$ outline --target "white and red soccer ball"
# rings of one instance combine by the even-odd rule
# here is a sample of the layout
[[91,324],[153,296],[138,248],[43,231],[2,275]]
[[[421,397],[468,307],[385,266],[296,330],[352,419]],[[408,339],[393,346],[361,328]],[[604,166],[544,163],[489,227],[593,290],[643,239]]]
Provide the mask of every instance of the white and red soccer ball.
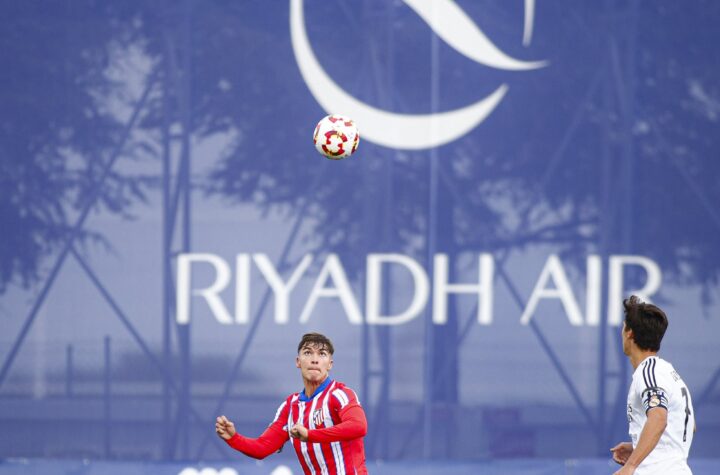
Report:
[[325,117],[319,121],[315,129],[313,137],[313,141],[318,152],[330,159],[334,160],[338,160],[351,156],[357,149],[360,137],[358,130],[353,120],[345,116],[336,114],[332,114]]

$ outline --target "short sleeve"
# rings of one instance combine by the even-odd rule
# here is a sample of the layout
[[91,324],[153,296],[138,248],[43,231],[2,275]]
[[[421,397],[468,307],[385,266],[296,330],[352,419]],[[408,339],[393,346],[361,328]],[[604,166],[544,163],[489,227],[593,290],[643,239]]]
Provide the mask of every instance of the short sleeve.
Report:
[[670,375],[665,374],[662,370],[657,368],[657,358],[650,358],[643,367],[642,372],[642,379],[640,382],[641,392],[641,398],[645,412],[657,407],[668,409],[668,392],[669,384],[671,384]]

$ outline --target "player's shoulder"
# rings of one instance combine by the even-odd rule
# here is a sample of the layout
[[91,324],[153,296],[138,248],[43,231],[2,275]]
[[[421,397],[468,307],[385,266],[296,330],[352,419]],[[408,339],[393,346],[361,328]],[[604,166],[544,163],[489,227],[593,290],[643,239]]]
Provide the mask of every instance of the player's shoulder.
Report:
[[658,356],[653,357],[654,362],[649,366],[647,370],[656,380],[660,381],[660,380],[667,384],[674,381],[678,381],[680,378],[673,365],[668,361]]
[[344,383],[338,381],[334,381],[330,388],[329,387],[331,398],[338,403],[341,407],[345,407],[347,405],[351,403],[359,403],[359,399],[356,392]]
[[659,372],[666,374],[672,374],[675,370],[674,366],[668,361],[656,355],[655,359],[656,361],[654,369]]
[[331,387],[331,391],[342,391],[346,393],[352,394],[356,394],[354,390],[350,387],[344,383],[339,381],[333,381],[333,383]]
[[645,359],[638,367],[633,376],[633,380],[637,382],[641,388],[650,388],[662,386],[668,384],[668,382],[676,379],[676,373],[672,364],[658,356],[652,356]]
[[682,378],[675,368],[669,361],[658,358],[657,369],[656,368],[657,373],[656,377],[660,386],[668,390],[679,390],[686,386],[686,385]]

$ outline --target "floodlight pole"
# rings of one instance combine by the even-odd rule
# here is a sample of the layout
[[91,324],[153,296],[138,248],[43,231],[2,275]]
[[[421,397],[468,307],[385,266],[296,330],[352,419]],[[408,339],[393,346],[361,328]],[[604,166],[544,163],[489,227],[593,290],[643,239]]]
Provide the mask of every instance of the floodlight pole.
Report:
[[173,366],[172,329],[175,328],[179,353],[179,387],[177,392],[176,415],[173,421],[173,391],[166,379],[163,383],[163,459],[174,460],[178,442],[177,437],[180,433],[181,457],[189,459],[189,420],[191,393],[191,370],[190,323],[180,325],[175,322],[176,304],[173,265],[178,254],[191,252],[191,227],[192,187],[191,178],[192,93],[192,0],[185,0],[182,6],[182,20],[178,29],[166,31],[162,104],[163,115],[162,122],[163,152],[162,156],[163,246],[163,314],[162,325],[164,366],[172,371]]

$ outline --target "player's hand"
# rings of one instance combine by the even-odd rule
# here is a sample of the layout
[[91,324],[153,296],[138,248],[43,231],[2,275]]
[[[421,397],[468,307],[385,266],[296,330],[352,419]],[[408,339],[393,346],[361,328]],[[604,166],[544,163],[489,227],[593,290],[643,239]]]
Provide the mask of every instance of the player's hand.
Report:
[[629,442],[623,442],[618,444],[614,447],[609,450],[612,452],[613,460],[620,465],[625,465],[629,457],[633,451],[633,445]]
[[236,434],[234,423],[229,420],[224,416],[217,417],[215,427],[216,432],[222,439],[228,440]]
[[291,437],[298,439],[304,442],[308,441],[308,429],[301,424],[297,423],[292,428],[290,432]]

